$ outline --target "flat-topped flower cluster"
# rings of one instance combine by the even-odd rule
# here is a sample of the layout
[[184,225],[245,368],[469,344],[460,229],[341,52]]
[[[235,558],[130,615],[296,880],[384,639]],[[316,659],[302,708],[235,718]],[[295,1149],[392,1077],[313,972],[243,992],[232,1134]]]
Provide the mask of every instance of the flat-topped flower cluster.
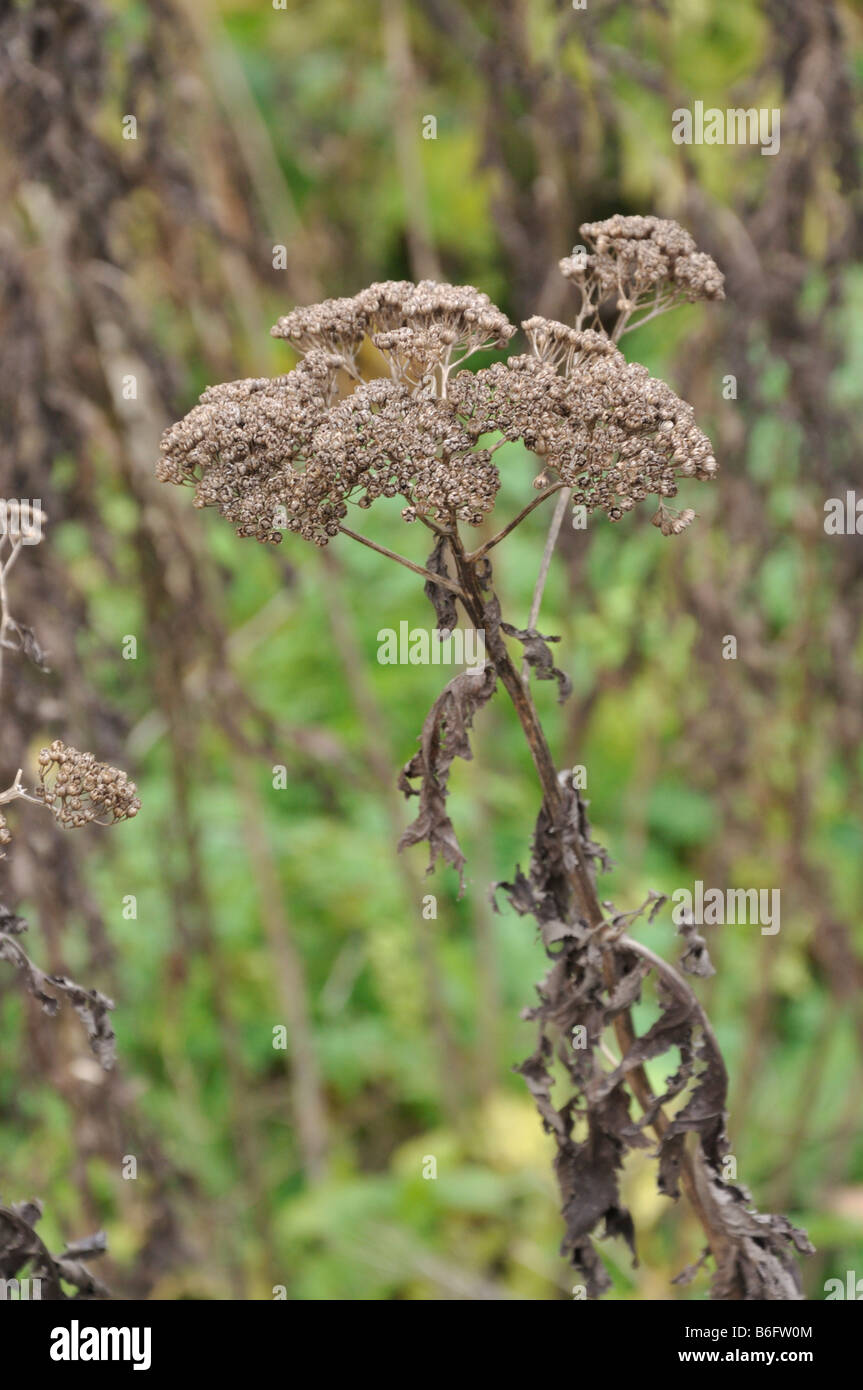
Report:
[[[474,371],[464,365],[476,352],[505,349],[517,330],[487,295],[471,286],[399,281],[376,283],[356,295],[296,309],[278,320],[271,333],[290,342],[303,360],[286,376],[240,381],[207,388],[196,407],[162,437],[161,480],[194,485],[196,506],[215,506],[241,535],[277,543],[286,529],[322,546],[339,533],[351,503],[365,508],[381,497],[402,498],[404,519],[478,526],[493,507],[501,479],[492,456],[505,440],[520,440],[543,459],[543,482],[556,480],[573,489],[573,500],[616,520],[647,495],[674,497],[680,477],[711,478],[717,469],[710,444],[695,422],[692,409],[643,367],[628,362],[613,341],[621,325],[651,292],[657,312],[681,299],[722,298],[722,275],[678,224],[651,218],[615,218],[580,228],[593,251],[561,264],[583,293],[577,328],[534,316],[522,324],[529,351]],[[369,341],[390,373],[364,380],[359,355]],[[604,302],[612,296],[612,329],[603,323]]]

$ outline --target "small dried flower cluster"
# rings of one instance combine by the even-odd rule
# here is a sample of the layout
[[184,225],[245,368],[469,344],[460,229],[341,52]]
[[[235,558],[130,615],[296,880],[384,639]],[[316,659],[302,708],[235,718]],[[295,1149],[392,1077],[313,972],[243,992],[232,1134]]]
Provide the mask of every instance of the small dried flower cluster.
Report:
[[334,298],[315,305],[298,307],[278,320],[271,330],[271,336],[288,340],[302,355],[320,349],[336,353],[347,361],[352,361],[366,334],[368,323],[367,316],[355,297]]
[[136,795],[136,787],[124,771],[97,761],[92,753],[79,751],[56,740],[49,747],[41,750],[38,761],[40,785],[35,794],[50,810],[60,824],[69,828],[78,828],[92,822],[103,825],[110,825],[135,816],[142,805]]
[[579,364],[592,354],[610,355],[616,352],[613,343],[603,334],[590,330],[581,330],[538,316],[534,316],[521,324],[533,354],[537,359],[563,371],[564,375],[570,376]]
[[250,379],[207,388],[195,409],[165,432],[156,476],[162,481],[194,484],[196,507],[215,506],[241,536],[272,542],[281,541],[280,523],[312,540],[335,533],[345,507],[328,509],[324,502],[315,503],[315,477],[302,469],[314,454],[312,442],[316,429],[337,397],[336,378],[343,359],[314,348],[292,373],[272,379]]
[[301,354],[322,348],[341,355],[350,369],[356,370],[356,353],[366,335],[389,358],[393,377],[417,387],[436,366],[446,368],[458,361],[482,347],[504,348],[515,330],[486,294],[471,286],[456,286],[429,281],[388,281],[373,284],[353,297],[327,300],[320,304],[297,308],[279,319],[271,330],[272,336],[287,339]]
[[505,348],[516,329],[485,293],[472,286],[457,286],[429,281],[422,281],[415,285],[409,282],[379,282],[361,292],[357,297],[367,315],[370,334],[380,350],[386,352],[387,335],[394,331],[409,330],[418,349],[422,351],[427,344],[449,361],[456,350],[460,352],[459,361],[480,348]]
[[[516,330],[485,294],[471,286],[393,281],[376,283],[354,296],[296,309],[279,319],[271,333],[290,341],[304,360],[287,376],[236,382],[207,389],[194,409],[164,434],[158,475],[162,481],[193,484],[196,506],[215,506],[241,535],[277,543],[286,529],[321,546],[338,534],[352,501],[364,509],[380,498],[403,498],[402,517],[478,525],[493,507],[501,479],[481,435],[523,440],[574,491],[574,502],[603,510],[614,521],[649,493],[664,498],[675,495],[679,476],[711,477],[717,469],[709,441],[696,426],[691,408],[641,366],[628,364],[599,320],[599,306],[611,291],[618,296],[619,328],[652,289],[655,313],[679,298],[722,298],[722,275],[678,224],[655,218],[616,217],[580,229],[592,252],[561,264],[582,287],[584,302],[575,328],[535,316],[522,324],[531,352],[471,373],[460,365],[480,348],[504,348]],[[367,337],[385,357],[391,375],[365,382],[357,367],[358,350]],[[683,529],[666,521],[665,535]]]
[[695,518],[696,514],[694,510],[690,508],[683,509],[679,512],[675,512],[661,504],[652,519],[652,524],[660,528],[663,535],[674,535],[682,533],[691,523]]
[[414,512],[461,520],[476,526],[493,507],[500,480],[488,450],[474,450],[475,439],[461,425],[450,401],[410,393],[403,384],[378,378],[361,386],[332,410],[317,430],[314,441],[315,459],[309,470],[330,493],[345,497],[361,489],[357,505],[367,509],[376,498],[403,496]]
[[[599,507],[615,522],[645,496],[673,497],[678,489],[678,476],[712,477],[718,468],[708,439],[696,425],[692,408],[642,366],[628,363],[619,350],[596,334],[576,332],[563,326],[532,318],[524,328],[546,356],[519,356],[471,374],[461,373],[453,384],[453,395],[475,438],[496,428],[508,439],[521,439],[573,492],[573,502],[590,510]],[[559,357],[569,374],[561,375],[551,363]],[[557,345],[559,351],[547,352],[548,344]]]
[[0,810],[0,858],[5,858],[4,847],[9,845],[13,839],[4,815]]
[[578,286],[581,298],[578,326],[591,322],[598,324],[600,305],[613,298],[618,316],[614,337],[619,337],[637,309],[643,312],[633,327],[681,302],[724,299],[724,278],[711,257],[698,251],[693,238],[675,221],[652,217],[616,215],[602,222],[581,224],[580,233],[588,249],[576,252],[560,261],[561,272]]

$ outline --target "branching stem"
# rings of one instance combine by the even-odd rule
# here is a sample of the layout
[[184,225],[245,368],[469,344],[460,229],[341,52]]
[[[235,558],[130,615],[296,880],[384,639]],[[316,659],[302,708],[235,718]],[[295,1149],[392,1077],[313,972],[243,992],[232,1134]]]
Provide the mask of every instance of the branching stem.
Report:
[[460,598],[464,599],[465,595],[459,585],[445,576],[436,574],[404,557],[341,525],[339,530],[343,534],[392,560],[397,562],[434,584],[448,589],[455,593]]
[[559,491],[565,485],[561,482],[557,482],[541,493],[501,530],[497,534],[474,551],[464,556],[468,562],[473,563],[480,559],[507,536],[537,507],[549,497]]

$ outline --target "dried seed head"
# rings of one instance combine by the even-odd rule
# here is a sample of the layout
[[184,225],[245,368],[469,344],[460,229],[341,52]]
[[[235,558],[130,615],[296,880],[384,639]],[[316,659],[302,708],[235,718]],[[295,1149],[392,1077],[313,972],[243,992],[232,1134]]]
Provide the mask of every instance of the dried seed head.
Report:
[[315,305],[299,307],[279,319],[271,330],[271,336],[288,339],[303,355],[317,348],[331,351],[350,359],[364,338],[367,326],[367,318],[356,298],[334,298]]
[[202,394],[199,405],[163,435],[157,475],[161,481],[194,484],[196,507],[215,506],[235,527],[238,534],[272,542],[281,541],[283,525],[313,540],[319,535],[309,515],[311,481],[304,472],[314,433],[336,396],[336,375],[344,359],[314,349],[291,374],[273,379],[251,379],[210,388]]
[[695,423],[693,410],[663,382],[650,377],[645,367],[630,363],[611,344],[608,351],[583,351],[563,377],[549,361],[528,356],[516,357],[472,374],[462,373],[454,380],[451,393],[466,421],[466,428],[475,438],[497,428],[508,439],[521,439],[573,491],[573,502],[591,509],[599,507],[614,521],[649,493],[667,498],[677,493],[677,476],[685,472],[700,478],[710,477],[717,467],[709,441]]
[[[196,507],[216,507],[241,535],[277,543],[286,529],[322,547],[338,532],[351,502],[366,509],[379,498],[403,498],[405,522],[421,516],[478,525],[493,506],[500,480],[489,451],[478,446],[486,432],[521,441],[542,457],[547,471],[575,489],[574,501],[618,519],[645,495],[674,496],[679,476],[711,477],[717,468],[709,442],[695,424],[691,408],[642,367],[628,364],[606,333],[534,317],[523,322],[531,353],[475,372],[457,370],[465,357],[480,348],[504,348],[515,330],[488,296],[471,286],[391,281],[373,284],[357,295],[293,310],[272,329],[306,356],[287,376],[235,382],[207,389],[193,411],[163,434],[159,479],[194,486]],[[678,224],[654,218],[617,218],[581,228],[593,252],[569,260],[587,295],[613,290],[628,312],[643,290],[667,281],[680,298],[721,297],[721,275]],[[366,334],[388,361],[390,377],[361,382],[354,357]]]
[[579,231],[589,250],[563,259],[560,263],[561,272],[579,287],[585,309],[589,306],[596,315],[602,302],[613,295],[619,312],[629,315],[639,308],[657,312],[684,301],[724,299],[724,277],[710,256],[698,251],[693,238],[676,221],[651,217],[617,215],[601,222],[583,224]]
[[314,463],[309,466],[322,496],[330,500],[357,496],[360,506],[368,506],[380,496],[404,496],[411,514],[454,517],[473,524],[493,507],[500,477],[487,452],[474,450],[474,439],[463,429],[450,402],[413,394],[400,383],[380,379],[365,384],[331,410],[316,432],[313,443]]
[[51,811],[58,823],[68,828],[77,828],[91,822],[108,825],[136,816],[141,804],[136,794],[136,786],[123,771],[97,761],[92,753],[80,752],[56,739],[49,748],[41,750],[38,761],[40,785],[34,792]]
[[535,315],[521,325],[527,337],[533,353],[540,361],[547,362],[556,367],[562,366],[566,374],[570,373],[578,362],[590,353],[611,354],[616,350],[608,337],[592,330],[579,330],[561,323]]
[[458,286],[425,280],[415,284],[408,282],[384,282],[374,284],[356,296],[356,301],[366,315],[373,333],[382,333],[407,327],[416,331],[445,330],[453,334],[452,344],[468,351],[481,346],[504,348],[516,330],[485,293],[470,285]]

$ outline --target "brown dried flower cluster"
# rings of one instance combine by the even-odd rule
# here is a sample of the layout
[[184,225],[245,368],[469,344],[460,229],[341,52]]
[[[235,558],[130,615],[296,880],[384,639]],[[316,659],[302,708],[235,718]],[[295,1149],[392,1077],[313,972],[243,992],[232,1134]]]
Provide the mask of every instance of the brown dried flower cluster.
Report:
[[79,751],[56,740],[49,747],[41,750],[38,761],[41,786],[35,792],[36,797],[43,801],[60,824],[69,828],[77,828],[92,822],[108,825],[136,816],[141,804],[136,794],[136,787],[124,771],[97,761],[92,753]]
[[[618,214],[602,222],[581,224],[580,233],[587,247],[560,261],[561,272],[578,286],[581,298],[578,327],[588,323],[598,324],[600,306],[613,298],[618,316],[613,338],[683,301],[724,299],[724,277],[710,256],[698,251],[693,238],[675,221],[648,216],[625,216]],[[638,321],[630,324],[634,312],[641,311]]]
[[7,822],[3,813],[0,811],[0,858],[5,857],[4,851],[2,847],[8,846],[12,840],[11,832],[9,831]]
[[161,481],[195,484],[195,506],[215,506],[240,535],[278,543],[284,526],[314,540],[338,533],[338,520],[345,512],[344,505],[326,506],[326,488],[317,501],[315,473],[302,471],[314,457],[312,443],[316,429],[337,397],[336,380],[343,358],[314,348],[292,373],[272,379],[249,379],[208,388],[190,413],[164,433],[157,475]]
[[463,428],[450,401],[411,393],[403,384],[380,378],[363,385],[329,412],[314,438],[315,460],[308,471],[320,479],[320,484],[346,496],[362,488],[357,504],[365,509],[378,497],[404,497],[413,510],[443,518],[455,518],[477,526],[493,507],[500,480],[488,450],[474,450],[475,438]]
[[[601,337],[535,318],[523,326],[544,355],[515,357],[472,374],[459,374],[452,389],[468,429],[476,438],[496,428],[508,439],[521,439],[573,492],[572,501],[590,510],[600,507],[614,522],[648,494],[669,498],[678,492],[678,476],[711,478],[718,468],[708,439],[696,425],[693,410],[662,381],[652,378],[642,365],[628,363],[618,349]],[[551,363],[561,360],[564,375]]]
[[[380,497],[404,499],[403,518],[478,525],[494,505],[500,479],[491,455],[503,440],[521,439],[575,492],[574,501],[617,519],[644,496],[672,497],[680,476],[711,477],[717,468],[709,442],[695,424],[692,409],[641,366],[628,364],[599,320],[599,305],[613,290],[619,297],[620,327],[649,290],[656,293],[655,313],[677,298],[722,297],[722,275],[678,224],[655,218],[615,218],[580,229],[594,249],[577,269],[571,259],[561,264],[587,295],[575,328],[534,316],[523,324],[531,352],[471,373],[461,366],[478,349],[505,348],[515,330],[488,296],[471,286],[393,281],[376,283],[356,295],[292,310],[271,329],[305,355],[295,370],[285,376],[236,382],[207,389],[194,409],[164,434],[158,476],[164,481],[194,484],[196,506],[215,506],[241,535],[277,543],[286,529],[322,546],[338,533],[352,502],[365,509]],[[356,363],[365,338],[385,357],[391,375],[365,382]],[[485,433],[499,436],[491,447],[479,447]]]
[[[207,389],[196,408],[164,434],[157,474],[162,481],[194,483],[196,506],[216,506],[241,535],[277,543],[285,529],[323,546],[337,534],[350,499],[367,508],[377,497],[403,497],[407,520],[419,513],[478,524],[493,505],[500,479],[487,451],[477,450],[445,396],[448,374],[478,348],[504,347],[515,330],[485,294],[469,286],[454,286],[425,281],[376,283],[352,299],[338,299],[292,311],[271,330],[308,355],[291,374],[278,378],[243,381]],[[359,384],[350,396],[339,399],[339,371],[357,378],[356,350],[367,333],[388,359],[392,377]]]
[[482,347],[503,348],[516,330],[486,294],[471,286],[456,286],[429,281],[392,281],[375,283],[352,298],[333,299],[317,305],[301,307],[280,318],[271,331],[273,336],[288,339],[301,354],[320,348],[339,353],[355,371],[357,350],[367,335],[383,353],[393,356],[393,374],[396,379],[411,378],[411,370],[420,374],[412,380],[415,385],[438,365],[445,369]]

